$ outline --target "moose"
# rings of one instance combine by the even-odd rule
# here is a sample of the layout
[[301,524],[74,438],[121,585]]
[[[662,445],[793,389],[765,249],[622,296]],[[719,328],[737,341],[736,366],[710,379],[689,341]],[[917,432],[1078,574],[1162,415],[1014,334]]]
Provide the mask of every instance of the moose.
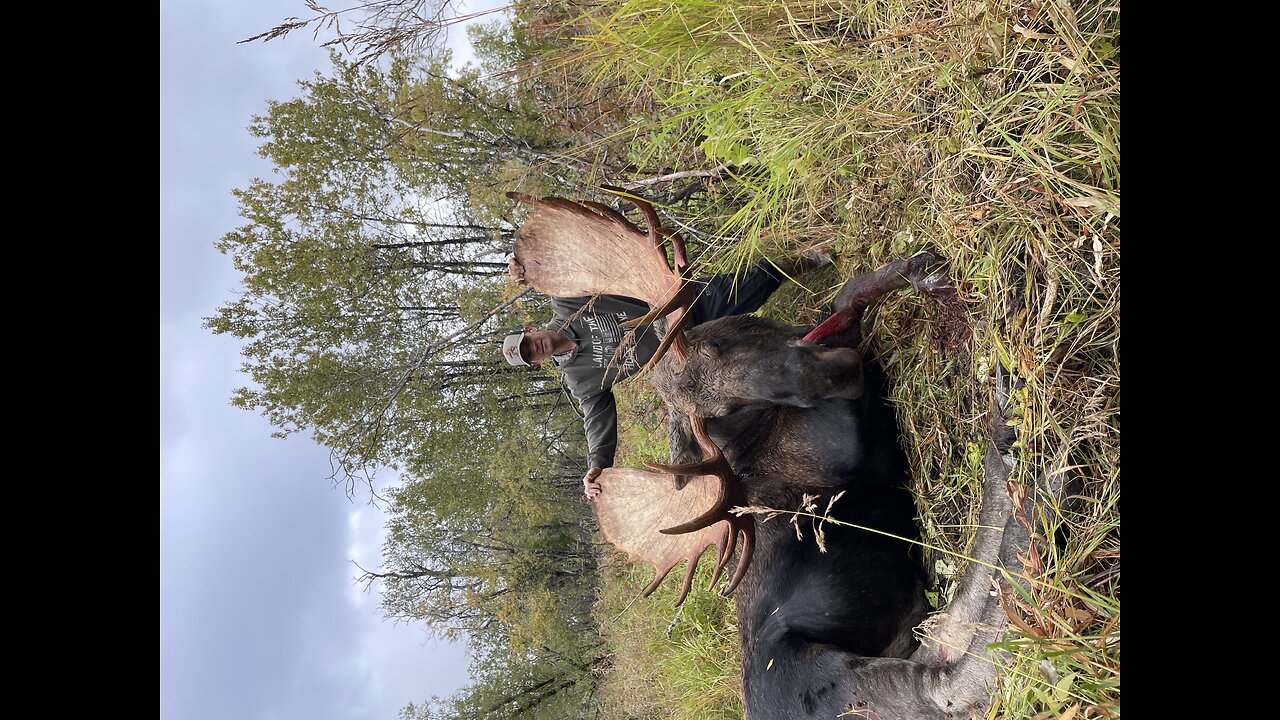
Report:
[[[751,720],[836,717],[947,718],[979,715],[988,705],[996,671],[986,651],[1008,620],[996,594],[996,567],[1011,571],[1029,539],[1007,490],[1007,465],[992,441],[987,452],[980,524],[970,553],[973,559],[946,614],[936,617],[922,640],[916,634],[928,611],[913,501],[907,489],[907,468],[893,411],[884,400],[885,375],[861,350],[859,322],[868,305],[886,293],[909,286],[939,296],[950,290],[941,258],[925,253],[850,279],[835,297],[830,317],[811,331],[760,318],[739,315],[684,329],[692,289],[682,240],[662,225],[649,203],[631,196],[647,221],[646,233],[608,205],[511,195],[535,208],[517,235],[516,253],[532,285],[550,294],[577,296],[605,293],[641,298],[655,309],[642,322],[666,321],[663,344],[644,370],[670,409],[671,463],[649,465],[654,471],[606,468],[595,507],[602,532],[618,548],[658,569],[647,595],[681,562],[688,562],[679,601],[688,593],[699,557],[709,544],[717,547],[713,586],[741,544],[737,566],[724,592],[736,592],[746,711]],[[822,547],[811,538],[802,541],[786,523],[757,523],[751,514],[733,514],[733,507],[796,508],[823,496],[839,498],[828,507]],[[669,264],[662,240],[670,241],[674,263]]]

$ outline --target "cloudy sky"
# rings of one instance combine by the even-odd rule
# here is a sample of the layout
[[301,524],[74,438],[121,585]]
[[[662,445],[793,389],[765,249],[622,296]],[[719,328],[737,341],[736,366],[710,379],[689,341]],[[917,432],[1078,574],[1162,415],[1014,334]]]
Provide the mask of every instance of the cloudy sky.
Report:
[[[265,30],[289,16],[309,17],[303,0],[161,0],[160,255],[160,694],[161,720],[210,720],[394,718],[402,705],[449,693],[467,683],[465,648],[431,639],[422,627],[389,624],[380,618],[377,593],[365,594],[353,581],[356,561],[366,568],[379,567],[384,520],[381,510],[330,486],[328,453],[305,438],[271,439],[272,428],[260,416],[229,407],[230,392],[247,381],[239,372],[238,342],[203,331],[200,320],[233,296],[239,281],[228,259],[213,250],[215,239],[240,223],[230,190],[271,172],[245,128],[268,100],[296,96],[296,81],[328,63],[307,30],[266,44],[236,45],[236,41]],[[451,41],[466,42],[459,31]]]

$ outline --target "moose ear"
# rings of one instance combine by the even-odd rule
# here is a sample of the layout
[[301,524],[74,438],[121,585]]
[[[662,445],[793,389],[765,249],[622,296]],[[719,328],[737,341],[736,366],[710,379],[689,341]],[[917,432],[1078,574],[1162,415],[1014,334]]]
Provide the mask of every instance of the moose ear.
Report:
[[855,370],[850,376],[847,381],[846,390],[848,398],[854,400],[860,399],[865,394],[865,375],[863,363],[859,362]]
[[837,348],[823,352],[825,371],[833,379],[833,396],[856,400],[861,398],[865,391],[865,376],[863,360],[861,354],[851,348]]
[[695,346],[700,355],[707,359],[716,360],[720,359],[724,354],[725,341],[721,338],[709,338],[699,341]]

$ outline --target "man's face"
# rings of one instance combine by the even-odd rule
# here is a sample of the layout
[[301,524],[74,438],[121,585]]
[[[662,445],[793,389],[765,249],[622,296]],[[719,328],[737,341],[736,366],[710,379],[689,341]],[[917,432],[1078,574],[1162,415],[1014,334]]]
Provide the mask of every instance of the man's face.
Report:
[[556,341],[561,335],[555,331],[526,328],[524,337],[521,342],[520,348],[522,357],[531,365],[537,366],[544,362],[553,355]]

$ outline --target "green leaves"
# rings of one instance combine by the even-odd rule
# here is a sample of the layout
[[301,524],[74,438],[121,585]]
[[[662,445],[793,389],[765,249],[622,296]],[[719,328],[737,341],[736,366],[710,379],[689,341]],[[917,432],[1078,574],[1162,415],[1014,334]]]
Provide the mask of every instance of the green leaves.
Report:
[[519,396],[485,351],[492,335],[516,323],[492,314],[501,301],[506,251],[513,228],[494,206],[476,212],[468,197],[472,183],[484,182],[486,169],[506,171],[506,148],[538,149],[548,142],[529,105],[510,89],[483,84],[473,70],[451,75],[448,55],[416,60],[396,58],[386,67],[349,63],[334,55],[331,72],[299,82],[299,97],[269,103],[265,114],[255,118],[249,132],[263,140],[259,153],[277,166],[275,175],[234,191],[247,224],[224,235],[216,245],[243,274],[239,297],[217,309],[204,323],[210,330],[244,339],[245,370],[253,384],[236,392],[236,405],[260,411],[286,434],[305,429],[335,452],[340,476],[354,477],[419,454],[424,427],[455,403],[488,392],[509,397]]
[[719,123],[714,126],[708,127],[704,130],[706,137],[699,146],[707,156],[718,159],[733,165],[741,165],[747,162],[750,156],[750,150],[746,144],[740,141],[742,134],[738,128],[729,127],[726,123]]

